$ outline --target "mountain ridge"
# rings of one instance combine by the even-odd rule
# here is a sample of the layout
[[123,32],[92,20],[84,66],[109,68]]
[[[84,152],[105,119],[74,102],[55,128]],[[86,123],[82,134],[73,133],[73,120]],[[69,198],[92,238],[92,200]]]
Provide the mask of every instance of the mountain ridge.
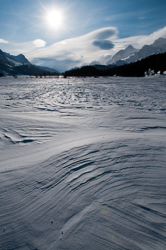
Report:
[[126,49],[118,51],[106,64],[117,64],[118,61],[120,61],[122,65],[123,61],[125,63],[123,64],[135,62],[139,60],[143,59],[151,55],[156,54],[162,53],[166,52],[166,38],[163,38],[161,37],[156,40],[155,40],[153,44],[149,45],[145,45],[140,49],[139,50],[134,48],[132,45],[129,45]]
[[16,55],[18,56],[10,55],[9,53],[3,52],[0,48],[0,68],[1,76],[4,75],[59,75],[60,73],[56,70],[52,69],[48,67],[42,67],[35,65],[31,64],[26,57],[22,54]]
[[114,76],[137,77],[141,77],[153,74],[157,74],[158,73],[163,74],[164,71],[166,71],[166,52],[164,53],[152,55],[136,62],[131,63],[120,66],[113,67],[108,69],[98,69],[94,66],[85,66],[81,68],[76,69],[67,71],[65,73],[65,77],[71,76],[84,77],[88,76],[92,77],[107,76]]
[[135,48],[131,45],[129,45],[126,49],[118,51],[107,63],[107,65],[112,64],[116,64],[117,61],[122,60],[122,59],[127,57],[133,54],[139,50]]

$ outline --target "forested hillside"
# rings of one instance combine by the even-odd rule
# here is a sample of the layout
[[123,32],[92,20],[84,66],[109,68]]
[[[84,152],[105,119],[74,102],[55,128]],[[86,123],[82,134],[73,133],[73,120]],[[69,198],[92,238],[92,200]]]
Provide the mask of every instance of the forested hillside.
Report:
[[161,75],[165,70],[166,72],[166,53],[162,53],[162,54],[153,55],[139,61],[125,65],[112,68],[109,69],[104,71],[105,70],[99,70],[97,69],[93,66],[84,66],[84,67],[68,71],[65,72],[65,76],[112,76],[116,75],[117,76],[128,76],[143,77],[147,71],[148,74],[149,69],[153,70],[156,74],[159,70]]

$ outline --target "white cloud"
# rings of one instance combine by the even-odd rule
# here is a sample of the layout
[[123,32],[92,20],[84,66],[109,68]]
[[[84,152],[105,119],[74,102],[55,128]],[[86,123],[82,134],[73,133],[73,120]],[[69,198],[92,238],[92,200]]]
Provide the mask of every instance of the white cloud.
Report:
[[20,43],[9,43],[3,44],[2,49],[2,50],[7,52],[13,55],[24,54],[29,53],[35,50],[36,48],[36,47],[33,43],[32,41],[28,41],[30,42]]
[[46,42],[40,39],[37,39],[33,41],[29,41],[22,43],[8,43],[2,44],[1,48],[2,50],[7,52],[13,55],[24,54],[25,56],[30,53],[46,45]]
[[[91,63],[92,61],[97,60],[97,61],[107,53],[110,52],[113,45],[111,41],[117,39],[118,32],[117,28],[113,27],[107,27],[109,28],[104,28],[94,31],[82,36],[61,41],[54,44],[45,48],[38,49],[32,52],[27,54],[28,59],[32,61],[33,63],[37,63],[41,65],[48,65],[52,67],[57,67],[61,65],[62,71],[70,68],[76,66],[80,66],[83,64]],[[96,44],[99,45],[100,46],[96,46]]]
[[117,28],[113,27],[108,27],[94,31],[82,36],[70,39],[63,40],[45,48],[35,50],[31,53],[27,54],[28,58],[34,63],[42,65],[47,65],[51,67],[59,67],[63,71],[71,68],[77,66],[81,66],[87,64],[89,64],[93,61],[99,61],[104,65],[118,50],[126,48],[130,44],[137,48],[142,48],[143,45],[147,44],[151,44],[160,37],[166,38],[166,26],[162,29],[156,31],[149,35],[139,36],[135,36],[121,39],[117,38],[118,32]]
[[0,38],[0,43],[6,44],[10,43],[9,42],[5,40]]
[[152,44],[156,40],[161,37],[166,38],[166,27],[163,28],[158,30],[149,35],[139,36],[135,36],[121,39],[117,39],[114,41],[116,46],[115,46],[118,50],[126,47],[130,44],[139,49],[143,47],[145,44],[148,45]]
[[[47,66],[60,69],[62,71],[75,67],[89,64],[93,61],[98,61],[104,65],[118,50],[126,48],[130,44],[137,48],[142,48],[143,45],[147,44],[151,44],[160,37],[166,38],[166,26],[162,29],[156,31],[149,35],[128,37],[121,39],[118,38],[118,31],[116,27],[107,27],[89,33],[79,37],[68,39],[55,43],[50,46],[44,47],[40,46],[45,46],[46,42],[42,40],[38,39],[26,43],[18,44],[10,44],[10,50],[6,50],[10,53],[18,54],[22,53],[33,63],[39,65]],[[2,46],[9,46],[8,44]]]
[[33,44],[37,47],[45,47],[46,43],[44,40],[40,39],[37,39],[33,41]]

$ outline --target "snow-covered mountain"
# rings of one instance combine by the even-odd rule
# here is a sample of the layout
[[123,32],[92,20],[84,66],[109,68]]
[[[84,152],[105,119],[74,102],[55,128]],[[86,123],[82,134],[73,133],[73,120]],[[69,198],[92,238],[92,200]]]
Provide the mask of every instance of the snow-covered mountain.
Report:
[[149,45],[145,45],[136,53],[125,60],[128,63],[134,62],[140,60],[149,56],[153,54],[157,54],[166,52],[166,39],[162,38],[160,38],[156,40],[153,44]]
[[139,50],[135,49],[133,46],[129,45],[125,50],[121,50],[116,53],[112,58],[112,59],[107,62],[107,64],[117,64],[119,67],[118,63],[120,60],[121,64],[124,64],[134,62],[135,62],[142,59],[154,54],[157,54],[166,52],[166,39],[164,38],[158,38],[153,44],[149,45],[145,45]]
[[29,65],[31,65],[31,63],[27,60],[23,54],[19,54],[18,56],[9,55],[11,54],[4,52],[1,50],[0,51],[0,62],[3,63],[13,66]]
[[15,66],[26,65],[31,65],[31,64],[23,54],[18,54],[20,55],[16,56],[11,55],[8,53],[3,52],[6,57],[10,62],[11,63],[15,65]]
[[59,72],[57,70],[51,69],[47,67],[41,67],[34,65],[31,64],[28,60],[23,54],[19,54],[18,56],[10,55],[9,53],[3,52],[1,49],[0,52],[0,72],[4,75],[14,75],[21,74],[25,75],[27,74],[32,75],[55,74],[53,75],[57,74],[58,76]]
[[135,48],[131,45],[129,45],[126,49],[118,51],[111,59],[111,60],[108,61],[107,64],[116,64],[117,61],[123,60],[128,57],[134,54],[139,50]]
[[[31,63],[26,59],[24,55],[20,54],[17,56],[10,55],[9,53],[3,52],[1,49],[0,52],[0,71],[5,75],[9,74],[12,75],[19,73],[21,73],[22,72],[17,72],[16,68],[21,67],[31,67]],[[22,68],[21,70],[23,70]]]

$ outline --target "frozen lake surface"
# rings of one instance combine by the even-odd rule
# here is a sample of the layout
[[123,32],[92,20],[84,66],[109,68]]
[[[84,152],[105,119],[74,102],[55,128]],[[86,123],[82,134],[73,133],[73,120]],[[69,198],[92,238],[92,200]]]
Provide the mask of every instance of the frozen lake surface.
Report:
[[0,250],[114,250],[166,250],[166,78],[162,77],[136,78],[101,78],[41,79],[21,77],[8,77],[0,79]]

